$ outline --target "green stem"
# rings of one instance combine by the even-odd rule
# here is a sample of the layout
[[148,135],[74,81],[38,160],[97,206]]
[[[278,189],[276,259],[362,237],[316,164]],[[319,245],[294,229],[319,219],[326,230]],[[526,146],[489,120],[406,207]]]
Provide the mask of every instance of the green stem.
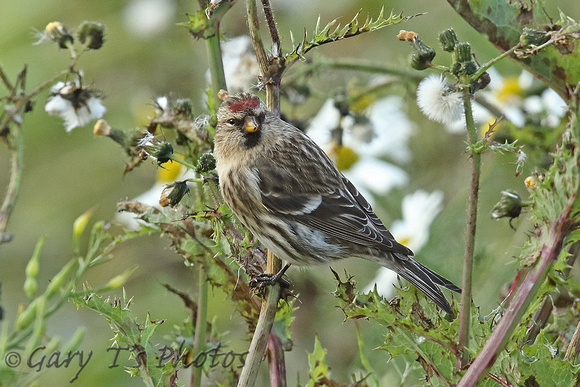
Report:
[[360,71],[393,75],[418,81],[422,80],[425,77],[415,72],[411,72],[398,68],[386,66],[381,63],[378,63],[362,59],[352,58],[335,58],[331,59],[325,58],[318,58],[314,60],[314,64],[319,66],[340,69],[356,71]]
[[[206,341],[207,319],[208,286],[208,283],[203,265],[198,265],[198,305],[195,330],[194,347],[194,352],[196,356],[205,349]],[[193,383],[191,384],[195,387],[200,387],[201,385],[203,367],[194,367],[192,374]]]
[[219,35],[219,29],[220,23],[216,21],[216,34],[206,39],[206,45],[208,53],[211,77],[213,98],[216,111],[219,104],[218,92],[222,89],[227,90],[227,86],[223,67],[222,58]]
[[[468,358],[468,353],[466,349],[469,343],[469,335],[470,311],[472,295],[472,280],[475,242],[476,234],[477,211],[481,166],[481,154],[475,151],[471,153],[472,166],[472,170],[469,195],[467,220],[466,229],[466,241],[462,282],[461,304],[459,318],[459,345],[461,349],[461,354],[457,360],[457,370],[461,369],[467,364]],[[465,117],[469,140],[472,145],[477,142],[477,130],[474,122],[471,101],[471,95],[467,87],[463,89],[463,96]]]
[[471,80],[473,81],[477,80],[480,76],[490,68],[496,63],[506,57],[512,54],[517,49],[522,47],[521,43],[518,43],[513,47],[507,51],[506,51],[500,55],[492,59],[480,67],[476,73],[472,76],[471,75]]
[[[171,161],[173,161],[179,163],[184,166],[191,170],[195,171],[196,167],[192,164],[185,160],[181,159],[173,154],[169,157]],[[191,182],[204,181],[201,179],[192,179]]]

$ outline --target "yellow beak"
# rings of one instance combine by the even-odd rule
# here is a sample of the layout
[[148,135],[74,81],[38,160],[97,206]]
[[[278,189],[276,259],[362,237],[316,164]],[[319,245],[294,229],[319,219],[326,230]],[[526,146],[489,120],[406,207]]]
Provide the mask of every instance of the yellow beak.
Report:
[[244,126],[244,130],[249,133],[251,133],[256,132],[259,128],[258,124],[256,121],[255,117],[251,116],[247,116],[245,119]]

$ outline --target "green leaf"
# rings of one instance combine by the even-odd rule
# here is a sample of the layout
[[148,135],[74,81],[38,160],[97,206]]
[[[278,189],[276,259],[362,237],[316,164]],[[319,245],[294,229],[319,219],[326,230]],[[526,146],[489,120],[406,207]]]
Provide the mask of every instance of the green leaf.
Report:
[[[360,11],[356,14],[350,22],[342,26],[338,23],[338,19],[333,20],[327,24],[321,29],[319,17],[315,26],[312,39],[308,39],[306,32],[301,42],[288,54],[283,57],[287,62],[302,59],[306,53],[315,47],[347,38],[359,35],[366,32],[372,32],[390,25],[394,25],[406,20],[410,19],[410,17],[403,17],[402,13],[396,15],[392,12],[386,20],[384,17],[384,9],[383,7],[375,20],[367,16],[363,25],[359,26],[358,18]],[[292,41],[294,45],[294,39],[292,35]]]
[[309,376],[310,380],[308,386],[315,386],[317,382],[324,378],[325,379],[329,379],[329,369],[325,359],[326,351],[322,346],[317,336],[316,335],[315,340],[314,348],[313,352],[308,354]]

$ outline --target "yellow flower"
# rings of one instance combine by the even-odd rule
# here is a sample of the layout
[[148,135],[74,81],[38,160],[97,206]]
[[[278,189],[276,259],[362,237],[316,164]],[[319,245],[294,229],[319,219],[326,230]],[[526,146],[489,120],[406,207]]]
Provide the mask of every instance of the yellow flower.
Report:
[[505,77],[502,81],[501,87],[496,91],[496,95],[498,100],[503,103],[507,103],[511,102],[520,98],[524,95],[524,90],[521,88],[518,77],[511,76],[509,77]]

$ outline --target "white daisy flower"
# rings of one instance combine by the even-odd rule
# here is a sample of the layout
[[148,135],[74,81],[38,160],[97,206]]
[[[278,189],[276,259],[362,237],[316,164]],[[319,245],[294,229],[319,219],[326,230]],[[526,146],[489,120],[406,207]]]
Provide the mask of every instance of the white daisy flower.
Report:
[[[347,177],[372,204],[374,197],[370,194],[384,195],[394,188],[406,185],[408,181],[408,175],[400,168],[381,159],[386,156],[401,162],[409,161],[410,153],[407,143],[412,133],[412,123],[400,109],[402,102],[399,97],[388,97],[374,103],[369,108],[368,125],[357,125],[354,118],[348,116],[341,119],[339,110],[335,106],[333,100],[327,100],[318,113],[311,121],[306,133],[329,154],[343,174]],[[338,127],[339,121],[344,130],[342,137],[342,146],[338,146],[332,140],[330,132]]]

